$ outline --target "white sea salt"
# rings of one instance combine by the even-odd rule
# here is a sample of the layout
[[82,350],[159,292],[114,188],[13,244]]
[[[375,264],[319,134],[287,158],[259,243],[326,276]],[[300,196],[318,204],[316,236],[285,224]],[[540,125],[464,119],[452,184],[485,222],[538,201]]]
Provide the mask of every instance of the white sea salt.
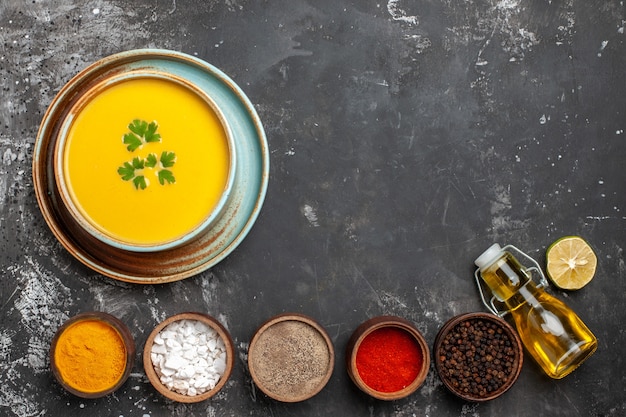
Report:
[[184,395],[193,396],[209,391],[214,388],[226,370],[226,348],[223,340],[216,331],[198,320],[180,320],[170,324],[158,333],[151,348],[151,359],[155,370],[161,382],[169,389]]

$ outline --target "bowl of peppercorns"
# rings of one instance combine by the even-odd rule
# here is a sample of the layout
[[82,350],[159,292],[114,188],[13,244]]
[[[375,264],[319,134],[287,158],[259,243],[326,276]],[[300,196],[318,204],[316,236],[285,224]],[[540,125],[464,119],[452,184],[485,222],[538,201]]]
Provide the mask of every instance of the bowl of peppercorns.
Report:
[[494,399],[505,393],[516,381],[523,365],[523,349],[519,337],[513,328],[504,320],[492,314],[476,312],[458,315],[447,321],[440,330],[435,340],[434,353],[435,368],[444,385],[454,394],[467,401],[482,402]]

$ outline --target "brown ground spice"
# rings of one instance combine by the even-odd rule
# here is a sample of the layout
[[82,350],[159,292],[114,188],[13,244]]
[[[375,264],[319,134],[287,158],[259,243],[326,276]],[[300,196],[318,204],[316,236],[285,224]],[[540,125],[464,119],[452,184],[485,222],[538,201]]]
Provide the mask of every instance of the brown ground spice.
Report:
[[297,321],[283,321],[270,326],[259,336],[253,353],[250,357],[259,384],[275,395],[290,398],[297,398],[315,392],[323,381],[330,365],[330,352],[322,335],[310,325]]

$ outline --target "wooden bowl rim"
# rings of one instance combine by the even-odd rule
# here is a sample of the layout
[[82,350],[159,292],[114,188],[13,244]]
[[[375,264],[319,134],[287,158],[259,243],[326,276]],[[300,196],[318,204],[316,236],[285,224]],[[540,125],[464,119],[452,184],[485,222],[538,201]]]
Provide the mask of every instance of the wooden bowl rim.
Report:
[[[152,331],[148,337],[144,346],[143,355],[143,364],[145,373],[153,387],[161,394],[167,398],[180,403],[194,403],[204,401],[210,398],[219,392],[224,386],[232,373],[234,366],[234,356],[235,354],[233,341],[228,331],[217,319],[210,315],[199,312],[184,312],[169,317],[157,325]],[[160,380],[154,368],[151,357],[151,349],[156,335],[168,325],[174,322],[183,320],[195,320],[206,324],[217,332],[222,339],[226,348],[226,368],[215,387],[211,390],[195,396],[184,395],[168,389]]]
[[[346,363],[349,376],[359,389],[376,399],[388,401],[404,398],[412,394],[422,386],[428,374],[430,367],[430,349],[425,339],[422,334],[413,323],[401,317],[386,315],[371,318],[359,325],[353,333],[348,343],[346,351]],[[361,343],[366,337],[376,330],[383,328],[398,328],[405,331],[412,336],[419,346],[422,354],[422,365],[418,374],[411,384],[400,390],[393,392],[384,392],[378,391],[370,387],[363,381],[358,372],[356,364],[356,356]]]

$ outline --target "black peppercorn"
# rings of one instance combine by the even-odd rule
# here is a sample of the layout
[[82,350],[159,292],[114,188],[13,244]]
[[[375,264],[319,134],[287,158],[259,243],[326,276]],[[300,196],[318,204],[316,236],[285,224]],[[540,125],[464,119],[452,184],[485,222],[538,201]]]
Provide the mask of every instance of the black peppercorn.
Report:
[[509,388],[519,374],[521,359],[521,347],[512,330],[503,329],[503,320],[493,317],[478,318],[468,314],[467,318],[460,320],[446,332],[440,333],[437,338],[435,356],[438,360],[438,369],[440,377],[449,388],[464,398],[477,401],[494,398]]

